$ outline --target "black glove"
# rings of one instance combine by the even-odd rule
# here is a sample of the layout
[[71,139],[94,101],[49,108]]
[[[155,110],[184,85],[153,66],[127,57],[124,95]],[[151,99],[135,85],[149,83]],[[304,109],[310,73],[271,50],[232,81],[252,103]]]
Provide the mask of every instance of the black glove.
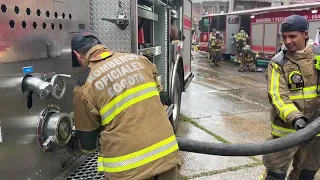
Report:
[[299,118],[293,122],[294,124],[293,125],[295,129],[295,130],[304,129],[302,128],[306,127],[307,123],[307,119],[301,117]]

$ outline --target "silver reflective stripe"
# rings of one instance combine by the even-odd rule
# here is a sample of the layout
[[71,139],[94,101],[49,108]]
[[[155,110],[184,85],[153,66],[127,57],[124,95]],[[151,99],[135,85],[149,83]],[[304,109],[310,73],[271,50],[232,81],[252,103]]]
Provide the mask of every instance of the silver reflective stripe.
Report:
[[286,136],[290,134],[291,134],[291,132],[287,132],[275,129],[274,127],[272,131],[272,132],[277,133],[273,135],[277,135]]
[[109,116],[117,109],[123,105],[127,102],[135,98],[143,95],[150,92],[157,91],[158,91],[157,87],[151,87],[144,89],[140,91],[130,95],[124,98],[119,102],[115,104],[106,112],[101,116],[102,121],[103,120],[107,118]]
[[[291,114],[289,113],[295,110],[297,110],[297,109],[294,105],[290,105],[290,106],[284,109],[283,111],[283,115],[286,120],[287,115]],[[287,114],[286,116],[287,111],[291,111]]]
[[113,168],[120,167],[132,164],[134,164],[147,158],[153,156],[166,150],[169,149],[174,146],[177,145],[177,141],[175,139],[174,141],[166,145],[160,147],[156,149],[142,155],[126,160],[118,162],[98,162],[98,166],[101,166],[109,168]]
[[298,90],[300,91],[292,91],[290,92],[290,96],[306,95],[312,94],[316,94],[316,90],[311,90],[307,91],[303,90]]

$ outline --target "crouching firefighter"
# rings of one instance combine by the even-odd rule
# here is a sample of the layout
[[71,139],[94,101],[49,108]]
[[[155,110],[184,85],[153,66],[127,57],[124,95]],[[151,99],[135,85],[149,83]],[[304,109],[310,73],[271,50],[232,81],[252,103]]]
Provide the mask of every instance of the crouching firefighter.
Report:
[[218,62],[220,61],[222,57],[221,54],[222,47],[224,44],[222,37],[220,33],[221,32],[217,32],[214,37],[213,35],[210,40],[211,48],[211,61],[208,63],[212,66],[216,66],[218,67],[220,66]]
[[[73,67],[82,66],[86,71],[79,77],[74,92],[74,119],[76,134],[79,139],[81,147],[85,153],[94,153],[100,143],[100,151],[98,159],[98,171],[104,173],[107,180],[133,180],[148,179],[146,180],[161,179],[176,180],[178,175],[178,164],[180,164],[179,148],[172,128],[159,97],[159,93],[162,89],[161,84],[157,82],[157,73],[156,66],[145,57],[134,54],[112,52],[102,45],[97,37],[88,32],[77,34],[72,38],[71,46],[73,53]],[[100,133],[99,144],[97,138]]]
[[242,59],[239,70],[238,70],[239,72],[248,71],[255,72],[256,70],[256,59],[257,53],[251,50],[249,45],[246,45],[243,49],[241,54],[242,58],[240,59]]
[[[319,52],[318,47],[308,43],[308,23],[303,16],[295,15],[291,15],[285,19],[281,26],[282,37],[286,48],[278,53],[269,63],[267,73],[267,79],[268,97],[273,108],[271,112],[271,117],[272,139],[288,135],[307,126],[311,122],[319,117],[319,106],[320,96],[318,95],[319,73],[315,67],[315,59],[317,59]],[[260,179],[273,180],[285,180],[288,169],[292,161],[293,168],[288,177],[289,180],[313,180],[320,165],[320,139],[317,137],[304,144],[282,151],[264,155],[263,160],[266,171],[260,177]]]

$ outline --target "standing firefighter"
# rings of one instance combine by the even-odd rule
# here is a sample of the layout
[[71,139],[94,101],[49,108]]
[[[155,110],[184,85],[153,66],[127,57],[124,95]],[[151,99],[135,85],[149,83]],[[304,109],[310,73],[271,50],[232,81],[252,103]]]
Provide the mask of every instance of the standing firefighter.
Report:
[[[269,63],[267,73],[267,85],[270,102],[273,108],[271,113],[272,135],[271,139],[273,139],[287,135],[305,127],[319,116],[319,102],[320,98],[317,92],[318,77],[318,73],[315,67],[315,59],[319,51],[316,47],[308,43],[308,23],[304,17],[296,15],[291,15],[285,19],[281,26],[282,37],[286,48],[275,56]],[[289,175],[289,180],[313,180],[315,175],[319,168],[320,164],[320,139],[316,138],[306,143],[283,151],[264,155],[263,161],[266,168],[266,172],[259,179],[274,180],[285,180],[289,166],[293,159],[293,169]]]
[[210,64],[211,62],[212,57],[211,50],[212,50],[211,43],[212,37],[213,39],[216,35],[216,30],[217,29],[213,28],[211,34],[210,32],[208,43],[208,47],[209,59],[208,60]]
[[97,148],[97,138],[100,133],[100,151],[98,161],[98,171],[105,173],[106,179],[113,180],[163,179],[176,180],[178,175],[178,163],[180,163],[179,148],[172,128],[160,100],[159,93],[161,86],[156,80],[157,72],[155,65],[150,62],[147,58],[133,54],[112,52],[102,45],[97,37],[87,32],[74,35],[71,44],[73,52],[73,66],[81,66],[86,69],[86,73],[77,82],[74,92],[74,118],[76,133],[79,138],[81,146],[85,153],[93,153]]
[[248,35],[244,30],[244,29],[242,26],[239,31],[234,37],[234,38],[236,42],[236,50],[235,63],[241,63],[242,59],[240,55],[242,53],[242,49],[247,45]]
[[251,50],[250,46],[248,45],[246,45],[243,49],[241,54],[242,60],[240,66],[239,72],[247,71],[251,71],[252,72],[256,71],[256,57],[257,53]]
[[210,51],[211,57],[210,65],[213,66],[221,66],[217,63],[221,60],[221,53],[222,47],[224,44],[222,37],[220,32],[217,32],[214,37],[213,35],[210,40],[211,48],[211,53]]

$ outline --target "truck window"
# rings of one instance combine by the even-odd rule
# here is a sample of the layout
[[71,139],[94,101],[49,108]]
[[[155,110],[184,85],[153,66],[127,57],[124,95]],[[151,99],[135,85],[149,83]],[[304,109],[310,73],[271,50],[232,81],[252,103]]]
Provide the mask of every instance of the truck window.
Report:
[[218,16],[217,30],[223,32],[225,32],[226,28],[226,16]]
[[239,22],[239,17],[229,17],[228,20],[228,24],[238,24]]
[[218,30],[218,22],[219,16],[213,16],[212,19],[210,31],[211,32],[213,28],[217,30]]
[[200,31],[202,32],[206,32],[210,31],[211,18],[209,17],[205,17],[200,21],[202,21],[201,24]]

